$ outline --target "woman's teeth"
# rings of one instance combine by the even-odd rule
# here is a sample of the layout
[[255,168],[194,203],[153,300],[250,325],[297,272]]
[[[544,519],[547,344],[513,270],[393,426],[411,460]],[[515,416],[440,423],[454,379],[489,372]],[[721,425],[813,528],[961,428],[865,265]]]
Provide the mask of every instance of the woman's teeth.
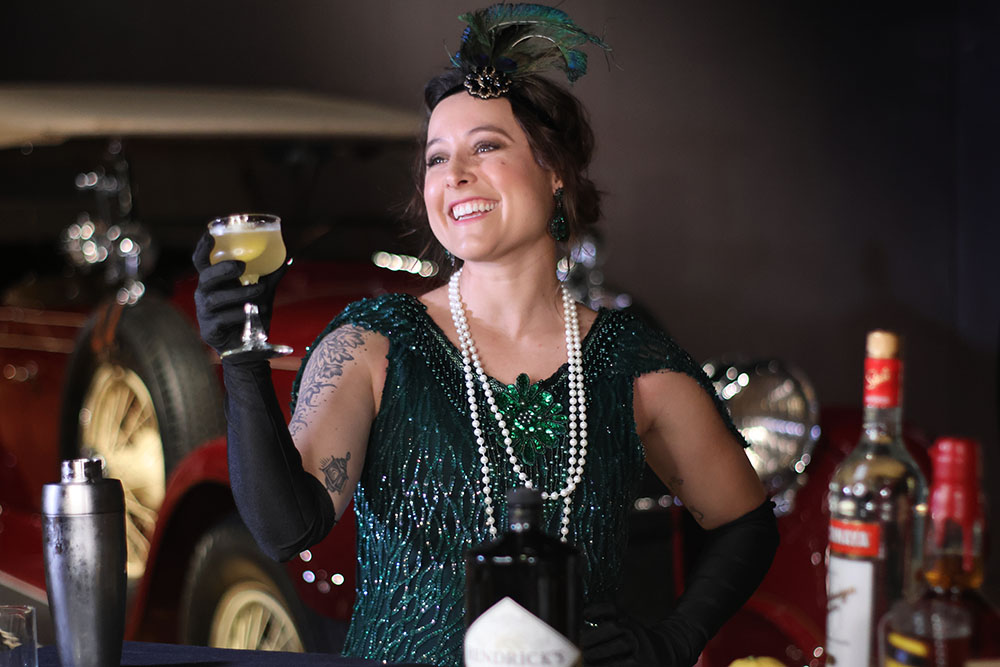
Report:
[[452,207],[451,213],[453,218],[458,221],[464,218],[470,217],[493,210],[496,206],[496,202],[481,201],[471,201],[459,203]]

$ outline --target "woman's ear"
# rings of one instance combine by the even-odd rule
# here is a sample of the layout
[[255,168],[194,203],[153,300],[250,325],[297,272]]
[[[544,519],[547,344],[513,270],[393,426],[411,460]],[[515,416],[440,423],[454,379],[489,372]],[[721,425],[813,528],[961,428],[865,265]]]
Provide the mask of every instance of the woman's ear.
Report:
[[552,172],[552,185],[553,193],[558,189],[563,189],[563,180],[554,172]]

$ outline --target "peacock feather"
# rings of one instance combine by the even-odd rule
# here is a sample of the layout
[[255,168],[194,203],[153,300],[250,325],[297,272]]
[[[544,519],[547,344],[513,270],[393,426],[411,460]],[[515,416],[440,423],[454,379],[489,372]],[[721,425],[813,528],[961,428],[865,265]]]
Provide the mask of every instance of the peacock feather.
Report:
[[501,73],[516,77],[554,69],[565,73],[570,82],[574,82],[587,72],[587,56],[580,48],[590,43],[610,52],[610,47],[599,38],[584,31],[563,11],[538,4],[512,4],[502,3],[458,17],[468,24],[464,32],[459,50],[452,58],[452,65],[467,72],[490,67]]

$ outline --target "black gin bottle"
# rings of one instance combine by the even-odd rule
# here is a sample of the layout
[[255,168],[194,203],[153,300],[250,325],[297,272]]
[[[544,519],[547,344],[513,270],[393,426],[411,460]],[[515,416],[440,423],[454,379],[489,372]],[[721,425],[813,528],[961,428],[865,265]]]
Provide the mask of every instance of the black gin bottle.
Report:
[[536,489],[519,488],[509,492],[507,501],[508,529],[495,541],[474,547],[466,555],[466,630],[464,653],[466,667],[509,664],[540,664],[569,667],[582,664],[578,643],[582,617],[582,559],[577,549],[544,532],[542,525],[542,497]]

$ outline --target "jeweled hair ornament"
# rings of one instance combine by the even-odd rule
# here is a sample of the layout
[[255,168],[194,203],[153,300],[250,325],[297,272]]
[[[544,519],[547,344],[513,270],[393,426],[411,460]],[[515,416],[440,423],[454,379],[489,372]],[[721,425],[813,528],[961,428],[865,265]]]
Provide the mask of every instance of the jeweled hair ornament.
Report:
[[507,94],[520,77],[552,70],[564,72],[571,84],[587,72],[587,55],[578,47],[593,44],[606,51],[611,50],[605,41],[580,29],[564,11],[538,4],[511,4],[501,3],[458,17],[468,24],[463,34],[461,48],[451,58],[452,65],[466,73],[464,84],[469,94],[482,99],[496,98]]

